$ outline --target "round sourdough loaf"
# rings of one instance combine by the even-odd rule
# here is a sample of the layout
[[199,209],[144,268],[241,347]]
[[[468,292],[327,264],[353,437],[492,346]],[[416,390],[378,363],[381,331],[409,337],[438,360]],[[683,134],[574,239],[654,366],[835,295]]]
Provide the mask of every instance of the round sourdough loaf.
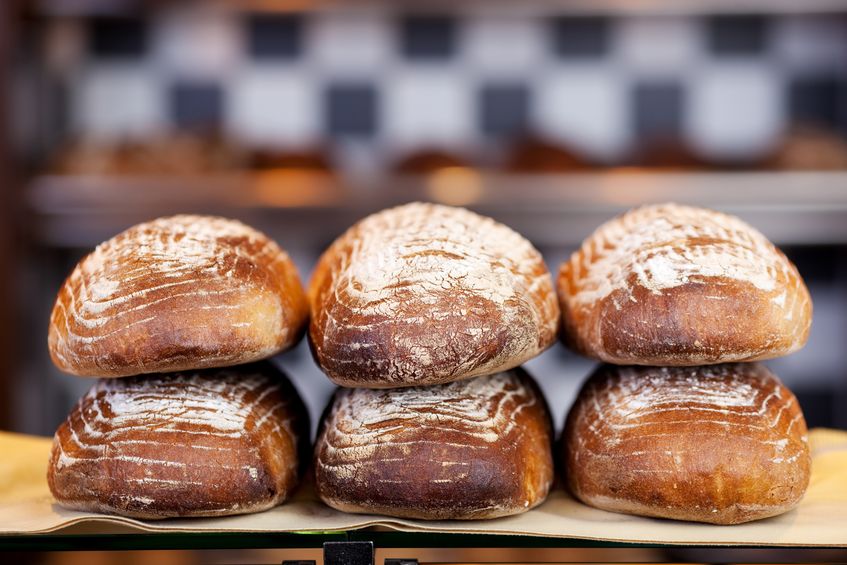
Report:
[[54,363],[64,371],[83,376],[110,377],[233,365],[266,358],[296,343],[302,335],[308,315],[308,305],[295,267],[285,252],[263,234],[239,222],[215,217],[181,215],[139,224],[100,245],[77,265],[58,293],[49,326],[49,347]]
[[558,291],[562,310],[565,342],[577,352],[609,363],[655,365],[693,365],[774,358],[796,351],[807,342],[813,306],[807,289],[794,265],[760,233],[736,217],[704,209],[670,204],[636,208],[598,228],[559,270]]
[[571,492],[584,503],[606,510],[641,515],[720,524],[734,524],[773,516],[790,510],[801,500],[809,481],[811,463],[805,420],[794,395],[763,366],[755,363],[689,367],[634,367],[600,366],[584,385],[568,416],[563,437],[566,480]]
[[317,493],[326,504],[342,511],[424,519],[467,519],[490,518],[521,513],[541,503],[547,495],[553,478],[551,447],[552,427],[546,403],[538,387],[524,371],[518,368],[507,372],[441,385],[395,389],[339,389],[327,410],[315,448],[315,472]]
[[393,387],[443,383],[513,368],[535,356],[556,341],[559,312],[551,277],[540,254],[528,241],[508,227],[464,209],[430,204],[415,203],[383,211],[363,219],[338,238],[320,259],[310,284],[309,297],[311,308],[310,341],[318,364],[333,381],[343,386],[368,387]]
[[55,434],[48,472],[48,485],[59,505],[81,511],[103,512],[144,519],[240,514],[268,509],[284,501],[297,486],[301,468],[309,456],[309,423],[305,407],[290,381],[268,362],[237,367],[164,375],[99,380],[76,406]]

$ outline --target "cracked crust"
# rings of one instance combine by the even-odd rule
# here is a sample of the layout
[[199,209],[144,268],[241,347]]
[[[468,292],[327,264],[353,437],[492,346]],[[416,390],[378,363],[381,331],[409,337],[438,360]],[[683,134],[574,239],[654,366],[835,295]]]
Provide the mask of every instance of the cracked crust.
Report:
[[266,358],[295,344],[302,336],[308,313],[307,301],[295,267],[287,254],[263,234],[239,222],[217,217],[181,215],[139,224],[98,246],[78,264],[60,289],[51,316],[48,341],[51,357],[59,369],[79,376],[112,377],[233,365]]
[[322,500],[331,507],[347,512],[370,513],[421,519],[469,519],[492,518],[520,513],[544,502],[554,477],[551,448],[552,426],[547,405],[537,385],[522,369],[517,368],[503,373],[434,386],[382,390],[358,389],[338,389],[329,407],[315,446],[316,489]]
[[89,512],[103,512],[144,519],[233,515],[265,510],[283,502],[296,487],[309,454],[309,422],[305,406],[286,376],[267,361],[238,367],[116,379],[100,379],[78,403],[55,433],[48,471],[48,484],[57,502],[64,507]]
[[593,359],[618,364],[690,366],[781,357],[799,349],[807,342],[812,316],[812,305],[809,293],[795,266],[759,232],[737,218],[709,210],[672,204],[639,207],[599,227],[560,269],[557,283],[563,321],[563,339],[570,348]]
[[379,212],[362,220],[335,241],[319,260],[308,291],[312,315],[309,334],[314,357],[327,375],[338,385],[361,387],[393,387],[443,383],[509,369],[536,356],[556,340],[559,312],[552,280],[539,252],[526,239],[502,224],[463,209],[429,204],[415,203]]
[[568,415],[562,441],[568,488],[578,499],[591,506],[616,512],[719,524],[735,524],[782,514],[798,504],[808,486],[811,462],[806,425],[796,397],[765,367],[755,362],[694,367],[638,367],[600,366],[585,383]]

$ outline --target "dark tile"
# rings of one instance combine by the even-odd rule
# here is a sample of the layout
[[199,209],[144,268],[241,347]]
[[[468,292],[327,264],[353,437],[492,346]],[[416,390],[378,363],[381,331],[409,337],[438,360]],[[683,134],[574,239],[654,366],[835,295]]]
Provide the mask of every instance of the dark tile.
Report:
[[377,114],[378,110],[378,93],[372,84],[355,83],[329,85],[325,95],[325,109],[326,129],[330,135],[370,137],[376,134],[378,126]]
[[834,427],[836,423],[835,411],[837,395],[837,391],[833,389],[818,388],[818,389],[795,390],[794,392],[803,411],[806,422],[809,428],[818,427]]
[[722,15],[710,17],[707,23],[709,48],[712,53],[719,56],[741,56],[762,55],[768,48],[769,21],[767,17],[759,15]]
[[636,84],[631,94],[632,115],[634,120],[634,133],[640,138],[678,138],[681,132],[684,113],[684,93],[682,87],[678,82],[670,81],[661,82],[645,82]]
[[425,16],[407,16],[401,20],[401,50],[404,56],[413,60],[445,59],[453,56],[456,51],[456,23],[453,17],[445,16],[429,15]]
[[256,59],[288,59],[297,57],[302,53],[303,29],[303,16],[295,14],[262,14],[250,16],[247,21],[249,49],[250,56]]
[[92,57],[99,58],[137,59],[145,56],[147,48],[147,22],[141,18],[119,17],[97,17],[88,21],[88,42],[89,52]]
[[611,24],[610,19],[605,17],[567,17],[556,17],[552,22],[553,46],[555,54],[561,57],[601,57],[609,52],[609,39]]
[[837,129],[844,126],[847,113],[847,88],[843,81],[834,76],[796,77],[789,83],[788,103],[791,122],[795,124],[805,124]]
[[530,112],[530,92],[526,85],[518,84],[493,84],[484,86],[479,92],[478,108],[479,128],[485,134],[491,136],[513,136],[525,133],[528,128]]
[[817,284],[837,284],[839,272],[847,266],[847,247],[840,245],[785,245],[780,248],[795,265],[806,281]]
[[172,85],[170,93],[170,104],[172,120],[175,125],[181,128],[193,129],[197,128],[206,129],[213,129],[218,128],[223,118],[224,104],[223,90],[219,84],[211,82],[182,82]]

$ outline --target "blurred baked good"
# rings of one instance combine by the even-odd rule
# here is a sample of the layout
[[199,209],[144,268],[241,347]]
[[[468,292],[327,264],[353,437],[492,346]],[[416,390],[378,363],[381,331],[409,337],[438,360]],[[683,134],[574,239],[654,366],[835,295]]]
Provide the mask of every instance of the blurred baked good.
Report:
[[470,163],[464,159],[449,152],[437,149],[424,149],[409,154],[401,158],[394,164],[392,168],[395,173],[404,174],[426,174],[435,172],[443,169],[457,167],[469,167]]
[[505,168],[508,172],[517,173],[559,173],[582,172],[591,170],[596,167],[584,157],[572,149],[540,137],[528,136],[515,142],[506,158]]
[[787,170],[840,170],[847,169],[847,141],[844,136],[832,131],[808,126],[796,128],[788,133],[766,165],[772,168]]
[[79,139],[70,143],[58,152],[52,167],[53,173],[69,175],[163,176],[176,175],[195,175],[244,169],[244,158],[240,150],[221,136],[186,133],[174,133],[141,139],[128,139],[116,141],[100,141],[89,139]]

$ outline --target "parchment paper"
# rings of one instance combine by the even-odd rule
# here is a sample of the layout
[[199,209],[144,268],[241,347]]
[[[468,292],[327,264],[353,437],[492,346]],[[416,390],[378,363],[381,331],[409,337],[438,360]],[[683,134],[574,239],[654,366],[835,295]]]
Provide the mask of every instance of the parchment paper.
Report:
[[316,497],[310,485],[305,484],[289,503],[263,513],[222,518],[145,521],[66,510],[54,504],[46,483],[46,466],[51,443],[49,439],[0,432],[0,535],[44,533],[211,532],[319,532],[349,530],[378,526],[409,532],[478,533],[560,537],[622,542],[711,545],[822,546],[847,546],[847,433],[817,428],[809,434],[813,452],[813,468],[810,487],[799,508],[775,518],[734,526],[718,526],[645,518],[607,512],[588,507],[574,500],[561,488],[555,489],[544,504],[522,515],[492,520],[431,522],[342,513],[324,506]]

